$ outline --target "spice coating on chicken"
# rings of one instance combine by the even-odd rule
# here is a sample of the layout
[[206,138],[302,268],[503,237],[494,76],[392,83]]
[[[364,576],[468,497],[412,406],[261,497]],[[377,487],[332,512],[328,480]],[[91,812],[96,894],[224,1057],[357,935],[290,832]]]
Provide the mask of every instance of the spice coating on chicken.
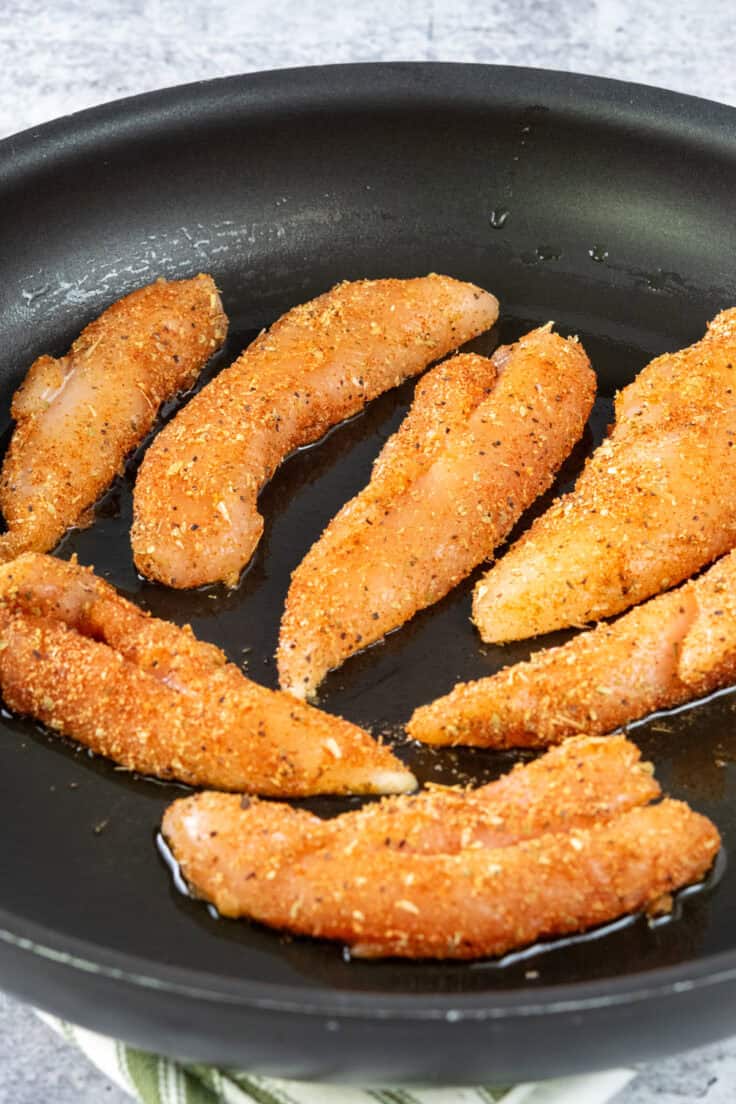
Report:
[[[295,857],[306,847],[379,846],[393,847],[405,853],[450,854],[470,848],[503,847],[551,832],[570,830],[614,817],[635,806],[648,803],[661,795],[651,763],[641,762],[638,748],[622,736],[603,739],[585,736],[569,740],[527,765],[519,764],[496,781],[473,790],[438,786],[414,795],[391,796],[330,819],[321,819],[305,810],[271,802],[260,807],[272,830],[278,833],[280,845]],[[220,804],[223,814],[236,807],[225,793]],[[251,798],[252,820],[261,816]],[[209,808],[214,809],[216,802],[214,795]]]
[[562,646],[536,652],[529,661],[513,665],[488,678],[458,685],[447,695],[416,710],[407,727],[410,737],[432,744],[472,744],[491,747],[544,746],[581,731],[603,734],[658,710],[677,706],[736,682],[736,550],[721,559],[698,578],[629,611],[614,622],[577,635]]
[[251,681],[213,645],[198,641],[190,630],[150,617],[85,568],[31,552],[0,568],[0,689],[8,707],[36,719],[133,771],[197,785],[286,797],[323,793],[391,793],[415,789],[415,778],[390,751],[357,726]]
[[85,524],[89,510],[123,468],[126,457],[142,441],[155,423],[161,404],[193,385],[204,365],[225,340],[227,322],[213,278],[201,274],[193,279],[173,282],[158,281],[119,300],[85,328],[66,355],[58,359],[43,355],[35,361],[13,399],[11,410],[16,426],[0,474],[0,505],[9,531],[0,537],[0,558],[8,560],[25,551],[51,551],[69,528]]
[[464,958],[499,955],[542,939],[577,932],[641,909],[665,911],[671,906],[670,892],[701,879],[712,864],[721,842],[713,824],[681,802],[667,800],[652,806],[634,808],[613,819],[582,828],[539,836],[505,847],[465,849],[452,854],[406,852],[390,846],[363,846],[357,836],[323,847],[320,824],[302,826],[301,845],[295,854],[289,836],[282,840],[280,807],[243,808],[237,799],[220,794],[204,793],[175,802],[165,813],[162,832],[194,893],[213,903],[225,917],[247,917],[284,931],[345,942],[357,957]]
[[616,614],[680,582],[736,545],[736,498],[732,492],[736,474],[736,308],[719,313],[700,342],[683,350],[654,359],[616,398],[616,421],[611,433],[589,460],[572,493],[562,496],[540,517],[475,587],[473,617],[485,642],[499,642],[525,638],[568,626],[578,626]]
[[370,484],[342,508],[293,573],[282,622],[278,655],[280,685],[298,696],[311,697],[327,671],[401,625],[421,609],[439,600],[485,559],[489,558],[527,507],[547,488],[583,430],[595,397],[595,378],[584,350],[576,340],[565,340],[545,327],[527,334],[512,346],[499,348],[492,359],[470,354],[453,357],[430,371],[419,383],[412,407],[397,433],[389,439],[375,463]]
[[295,449],[320,439],[330,427],[360,411],[368,401],[492,326],[499,312],[496,298],[476,286],[438,275],[406,280],[392,279],[343,283],[323,295],[289,311],[187,405],[159,435],[143,460],[135,488],[132,540],[136,565],[143,574],[173,587],[187,588],[218,581],[234,586],[260,540],[264,522],[257,509],[257,495],[285,457]]

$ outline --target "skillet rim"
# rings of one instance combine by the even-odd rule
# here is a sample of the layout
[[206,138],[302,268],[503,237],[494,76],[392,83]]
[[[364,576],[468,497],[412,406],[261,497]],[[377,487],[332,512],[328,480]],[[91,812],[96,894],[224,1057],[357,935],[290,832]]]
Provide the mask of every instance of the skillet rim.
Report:
[[[0,909],[0,944],[59,966],[108,981],[122,982],[139,989],[253,1010],[300,1015],[329,1016],[359,1020],[433,1021],[446,1019],[449,1012],[453,1022],[519,1018],[551,1014],[566,1015],[663,999],[683,993],[736,981],[736,951],[721,952],[695,963],[691,962],[616,978],[535,988],[532,997],[525,991],[498,991],[476,994],[381,994],[336,990],[313,982],[308,989],[237,979],[156,963],[157,977],[151,973],[149,960],[68,936],[59,939],[49,928],[26,922],[24,935],[8,930],[6,917],[12,914]],[[215,977],[217,985],[205,985],[202,979]]]

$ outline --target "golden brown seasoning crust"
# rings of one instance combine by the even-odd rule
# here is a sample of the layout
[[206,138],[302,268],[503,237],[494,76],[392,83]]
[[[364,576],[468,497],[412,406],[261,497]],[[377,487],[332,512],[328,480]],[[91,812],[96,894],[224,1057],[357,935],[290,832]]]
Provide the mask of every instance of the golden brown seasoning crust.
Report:
[[357,837],[326,847],[321,844],[321,825],[302,822],[301,845],[297,852],[280,836],[281,810],[259,805],[253,812],[221,794],[204,793],[175,802],[164,815],[163,832],[191,888],[229,917],[243,916],[298,934],[340,940],[364,957],[467,958],[498,955],[542,939],[577,932],[639,910],[666,907],[668,893],[702,878],[711,865],[721,842],[714,826],[683,803],[667,800],[655,806],[632,809],[609,821],[559,834],[548,834],[507,847],[466,849],[451,855],[406,853],[394,847],[363,846]]
[[489,678],[458,685],[448,695],[416,710],[407,727],[412,738],[435,744],[471,744],[496,747],[549,745],[577,732],[605,733],[657,710],[673,707],[733,683],[736,679],[736,551],[725,556],[698,578],[668,593],[652,599],[613,622],[578,635],[563,646],[539,651],[528,662],[516,664]]
[[264,522],[257,510],[257,495],[283,459],[295,449],[319,439],[330,427],[361,410],[370,399],[418,372],[432,362],[493,325],[498,313],[497,299],[473,285],[432,274],[421,279],[345,282],[323,295],[292,310],[256,339],[233,365],[218,376],[163,430],[145,456],[136,484],[132,538],[136,563],[141,573],[173,587],[186,588],[221,580],[234,586],[260,540]]
[[17,423],[4,461],[0,481],[0,504],[9,532],[0,538],[0,558],[8,560],[26,550],[47,551],[55,546],[69,527],[85,523],[85,514],[121,471],[126,457],[152,428],[162,403],[193,385],[203,366],[224,341],[228,324],[212,277],[201,275],[189,280],[172,282],[160,280],[119,300],[88,326],[60,360],[44,355],[35,361],[13,399],[12,414]]
[[281,687],[299,696],[311,697],[327,671],[407,621],[415,612],[439,600],[494,550],[523,512],[548,486],[585,426],[595,395],[595,378],[583,348],[577,341],[566,341],[545,327],[526,335],[513,346],[500,348],[491,361],[478,355],[457,356],[437,366],[419,383],[412,407],[398,432],[387,443],[376,461],[369,485],[339,511],[293,574],[281,627],[278,660]]
[[0,689],[8,705],[133,770],[163,778],[224,789],[290,797],[329,792],[383,793],[408,791],[416,786],[413,776],[390,751],[357,726],[305,705],[288,695],[266,689],[248,680],[215,646],[198,641],[190,630],[150,617],[85,568],[31,552],[0,568]]
[[717,315],[702,341],[684,350],[655,359],[616,399],[616,426],[589,460],[572,493],[559,498],[475,587],[473,616],[484,640],[494,642],[525,638],[570,625],[577,626],[612,615],[680,582],[736,544],[736,498],[732,492],[736,474],[736,308]]

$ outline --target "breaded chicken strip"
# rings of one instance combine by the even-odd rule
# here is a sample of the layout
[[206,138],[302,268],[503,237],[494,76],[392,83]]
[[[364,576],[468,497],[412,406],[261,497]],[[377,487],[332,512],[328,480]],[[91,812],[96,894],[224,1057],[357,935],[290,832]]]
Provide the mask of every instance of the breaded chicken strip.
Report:
[[495,747],[549,745],[577,732],[605,733],[657,710],[679,705],[736,682],[736,550],[721,559],[697,579],[633,609],[614,622],[576,636],[565,645],[537,652],[529,661],[512,666],[491,677],[456,686],[451,693],[415,711],[407,728],[412,738],[433,744],[471,744]]
[[161,433],[146,454],[136,483],[132,540],[136,564],[143,574],[173,587],[186,588],[221,580],[233,587],[260,540],[264,522],[257,509],[257,495],[285,457],[295,449],[320,439],[330,427],[360,411],[369,400],[399,383],[494,324],[499,309],[495,298],[474,285],[432,274],[420,279],[347,282],[289,312],[259,336],[232,366],[218,375]]
[[0,504],[9,532],[0,538],[0,558],[7,560],[26,550],[45,551],[52,549],[70,527],[85,524],[88,510],[121,471],[127,455],[140,443],[153,426],[162,403],[194,384],[204,364],[223,343],[228,325],[213,278],[201,274],[193,279],[173,282],[158,281],[119,300],[85,328],[68,353],[58,360],[44,355],[35,361],[13,399],[11,413],[17,424],[0,475]]
[[0,690],[10,709],[27,714],[131,770],[197,785],[286,797],[323,793],[401,793],[415,788],[415,778],[392,753],[355,725],[310,707],[285,694],[265,689],[246,678],[214,645],[198,641],[188,627],[181,628],[146,614],[87,569],[30,552],[0,569]]
[[543,492],[583,431],[594,400],[595,378],[584,350],[575,340],[564,340],[545,326],[528,334],[511,347],[501,347],[491,360],[477,355],[457,356],[437,366],[420,381],[411,409],[397,433],[389,439],[375,463],[369,486],[342,508],[293,574],[282,623],[278,655],[280,685],[299,697],[311,697],[327,671],[402,624],[421,609],[439,600],[494,551],[527,507]]
[[453,854],[407,852],[393,846],[364,846],[358,836],[324,847],[321,825],[303,826],[300,848],[294,853],[291,836],[282,837],[280,806],[244,808],[237,798],[210,792],[174,802],[164,816],[162,832],[191,889],[228,917],[248,917],[281,930],[345,942],[358,957],[465,958],[500,955],[542,939],[578,932],[642,909],[665,911],[671,906],[670,892],[701,879],[711,866],[721,841],[712,823],[676,800],[630,810],[611,820],[568,832],[542,835],[507,847],[465,849]]
[[657,358],[616,398],[616,422],[610,435],[590,458],[573,491],[557,500],[476,586],[472,615],[485,642],[521,639],[567,626],[577,626],[616,614],[678,583],[736,545],[736,349],[736,307],[716,316],[702,341],[682,351]]

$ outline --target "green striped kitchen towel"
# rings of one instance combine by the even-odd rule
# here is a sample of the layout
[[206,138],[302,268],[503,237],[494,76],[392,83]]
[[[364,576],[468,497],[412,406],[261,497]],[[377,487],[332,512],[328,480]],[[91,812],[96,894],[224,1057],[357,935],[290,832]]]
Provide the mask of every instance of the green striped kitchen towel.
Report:
[[495,1104],[501,1100],[506,1104],[605,1104],[634,1077],[634,1070],[618,1069],[594,1074],[510,1087],[491,1086],[463,1087],[366,1089],[292,1081],[193,1064],[182,1064],[132,1047],[69,1024],[40,1012],[43,1021],[75,1045],[112,1081],[142,1104],[321,1104]]

